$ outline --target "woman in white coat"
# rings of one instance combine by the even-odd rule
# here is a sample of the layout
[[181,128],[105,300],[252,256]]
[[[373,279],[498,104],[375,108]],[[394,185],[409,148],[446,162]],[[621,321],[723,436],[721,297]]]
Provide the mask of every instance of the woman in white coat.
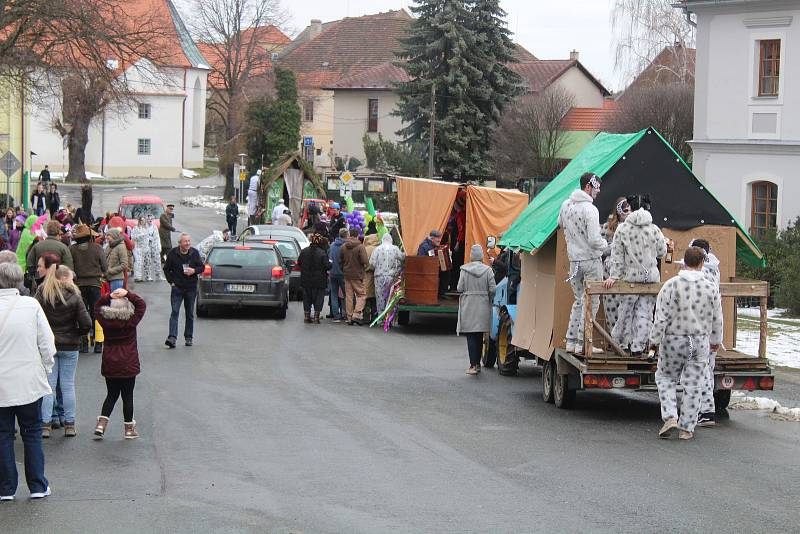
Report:
[[475,375],[480,372],[481,349],[483,344],[483,335],[490,331],[492,315],[492,302],[496,287],[493,270],[483,262],[483,250],[479,244],[471,246],[470,255],[470,262],[460,267],[460,276],[457,289],[460,294],[458,314],[457,334],[464,334],[467,338],[470,366],[466,374]]
[[50,494],[49,484],[44,473],[44,453],[42,443],[41,410],[42,398],[52,392],[48,382],[48,375],[53,368],[56,351],[54,335],[39,303],[34,298],[20,296],[17,288],[22,284],[23,274],[18,264],[5,263],[0,265],[0,501],[13,500],[17,488],[18,476],[14,451],[14,434],[15,418],[19,426],[24,449],[25,475],[31,498],[43,498]]

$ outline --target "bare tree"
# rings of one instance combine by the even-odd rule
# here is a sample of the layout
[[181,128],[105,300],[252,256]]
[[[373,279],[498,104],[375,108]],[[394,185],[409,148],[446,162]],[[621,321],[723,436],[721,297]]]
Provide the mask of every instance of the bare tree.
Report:
[[693,137],[693,109],[694,89],[692,85],[671,84],[640,87],[633,88],[626,92],[618,111],[608,126],[609,131],[625,133],[638,131],[653,126],[675,149],[686,162],[691,161],[692,152],[688,142]]
[[657,71],[666,70],[682,83],[687,83],[693,75],[690,59],[684,49],[695,46],[695,28],[693,23],[684,12],[673,7],[674,0],[612,0],[611,23],[615,41],[615,66],[625,79],[629,80],[645,70],[658,55],[666,49],[673,57],[654,66]]
[[515,182],[522,178],[555,176],[562,166],[559,156],[566,142],[566,133],[560,129],[560,125],[564,117],[573,106],[574,99],[573,95],[560,86],[552,86],[540,93],[529,94],[519,97],[505,115],[496,131],[495,140],[495,163],[498,176]]
[[272,91],[272,76],[270,71],[273,53],[279,49],[266,39],[270,26],[282,27],[288,19],[288,14],[282,7],[279,0],[189,0],[193,16],[190,21],[194,35],[211,67],[209,76],[212,94],[207,103],[209,122],[218,124],[218,151],[220,172],[226,177],[225,197],[232,195],[234,186],[233,167],[237,154],[244,151],[246,126],[243,113],[250,101]]

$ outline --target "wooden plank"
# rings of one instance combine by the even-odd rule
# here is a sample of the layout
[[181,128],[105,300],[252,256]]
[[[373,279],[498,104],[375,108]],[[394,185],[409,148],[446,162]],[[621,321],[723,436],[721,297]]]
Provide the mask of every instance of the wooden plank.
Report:
[[597,320],[593,321],[594,326],[606,341],[614,350],[614,352],[620,356],[626,356],[624,350],[617,344],[609,333],[601,326]]
[[721,283],[720,285],[721,297],[769,297],[769,285],[767,282],[759,281],[750,281],[748,282],[735,282]]
[[768,295],[760,297],[760,318],[759,341],[758,356],[762,359],[766,359],[767,342],[768,318],[767,306],[768,302]]
[[[621,294],[627,294],[656,295],[664,284],[641,284],[617,281],[610,289],[603,288],[603,282],[597,281],[586,281],[586,292],[590,295]],[[720,292],[722,297],[758,297],[769,296],[769,285],[767,282],[752,280],[737,282],[724,282],[720,284]]]
[[592,300],[588,295],[584,295],[584,307],[583,311],[584,315],[584,338],[583,342],[584,346],[584,354],[588,359],[592,354],[593,341],[592,337],[593,331],[592,324],[593,326],[592,305]]

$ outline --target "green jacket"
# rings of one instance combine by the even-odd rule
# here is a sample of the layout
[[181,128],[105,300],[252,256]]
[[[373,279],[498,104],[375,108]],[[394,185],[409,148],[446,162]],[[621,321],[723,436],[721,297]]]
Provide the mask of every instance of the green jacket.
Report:
[[23,271],[26,271],[27,265],[26,255],[34,242],[36,236],[32,233],[31,228],[38,218],[36,215],[30,215],[26,220],[23,231],[22,230],[16,251],[18,259],[18,262]]
[[52,252],[58,254],[61,259],[61,264],[65,265],[74,271],[74,265],[71,253],[68,246],[63,243],[58,237],[49,236],[45,239],[34,244],[28,251],[26,257],[27,268],[32,269],[36,267],[40,256],[47,252]]

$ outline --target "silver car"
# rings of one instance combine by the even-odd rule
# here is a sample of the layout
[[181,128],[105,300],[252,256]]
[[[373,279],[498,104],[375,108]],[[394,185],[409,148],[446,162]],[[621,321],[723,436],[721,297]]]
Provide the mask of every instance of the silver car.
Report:
[[297,227],[280,225],[251,225],[241,232],[237,239],[243,240],[251,236],[259,236],[265,239],[273,239],[279,237],[290,237],[295,239],[299,244],[301,249],[307,248],[311,243],[305,233]]

